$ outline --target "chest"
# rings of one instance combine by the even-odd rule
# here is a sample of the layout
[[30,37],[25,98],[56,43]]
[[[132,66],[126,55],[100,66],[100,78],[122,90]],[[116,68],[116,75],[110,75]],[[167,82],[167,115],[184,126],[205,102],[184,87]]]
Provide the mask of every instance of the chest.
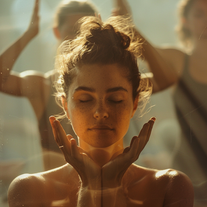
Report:
[[143,183],[139,183],[139,185],[135,185],[128,188],[128,196],[130,200],[130,205],[133,206],[138,206],[147,207],[151,206],[156,207],[162,207],[164,203],[165,194],[166,190],[166,187],[161,185],[157,185],[156,182],[152,185],[152,183],[148,182],[141,182]]
[[64,184],[66,183],[56,182],[55,185],[48,186],[47,190],[46,188],[45,191],[44,196],[44,200],[48,202],[45,202],[45,207],[57,206],[66,207],[72,207],[77,205],[78,193],[78,185],[73,185],[72,181],[70,185]]
[[188,70],[189,74],[192,78],[195,81],[202,84],[207,84],[207,59],[205,60],[193,57],[192,56],[189,60]]

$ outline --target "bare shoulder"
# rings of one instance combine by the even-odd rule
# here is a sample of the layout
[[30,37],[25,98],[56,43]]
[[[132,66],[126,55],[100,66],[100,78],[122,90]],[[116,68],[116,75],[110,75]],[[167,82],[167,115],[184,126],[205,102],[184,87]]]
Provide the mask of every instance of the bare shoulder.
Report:
[[13,180],[9,187],[8,194],[8,199],[10,207],[17,206],[23,206],[21,205],[28,206],[39,206],[35,204],[35,202],[36,198],[37,200],[41,199],[41,198],[44,193],[44,178],[39,174],[24,174],[19,176]]
[[152,169],[136,166],[131,171],[130,179],[131,181],[129,189],[133,189],[130,193],[132,197],[135,197],[141,200],[145,200],[149,203],[145,206],[149,206],[153,203],[154,206],[179,207],[177,206],[188,207],[193,207],[193,196],[194,198],[193,188],[190,179],[183,173],[176,170],[171,169],[161,170]]
[[179,185],[179,188],[182,183],[188,184],[186,185],[191,186],[192,186],[190,179],[189,180],[188,176],[181,172],[173,169],[167,169],[163,170],[153,170],[153,175],[159,182],[163,182],[167,184],[167,185],[172,187],[176,187],[176,185]]
[[[163,178],[168,180],[167,183],[166,189],[165,204],[167,206],[173,206],[171,207],[177,206],[177,204],[178,202],[180,206],[187,207],[193,206],[194,194],[193,187],[191,182],[187,175],[179,171],[168,169],[164,175],[163,174]],[[162,175],[161,178],[162,180]]]
[[35,96],[39,95],[41,91],[47,88],[50,84],[47,78],[44,73],[39,72],[35,71],[28,71],[30,70],[19,73],[14,71],[12,71],[6,80],[2,85],[0,90],[5,93],[12,95],[26,97]]
[[180,206],[185,207],[189,207],[193,206],[194,195],[193,188],[192,184],[188,176],[181,172],[173,169],[168,169],[164,170],[156,170],[153,172],[155,181],[159,183],[157,184],[163,187],[165,196],[164,201],[164,206],[175,207]]
[[48,78],[48,77],[47,73],[43,73],[39,71],[27,70],[28,71],[24,71],[20,73],[19,72],[19,77],[23,79],[28,80],[33,82],[35,81],[39,81],[37,82],[43,81],[43,83],[47,83],[45,82]]
[[47,171],[39,173],[29,174],[24,174],[15,178],[12,182],[9,187],[8,194],[8,199],[10,207],[17,207],[21,206],[28,207],[34,207],[51,206],[51,203],[55,200],[59,200],[67,198],[68,195],[72,195],[75,198],[77,191],[73,189],[79,188],[77,187],[75,188],[75,183],[79,183],[78,177],[76,171],[75,174],[77,176],[74,176],[74,171],[72,167],[67,164],[60,167]]

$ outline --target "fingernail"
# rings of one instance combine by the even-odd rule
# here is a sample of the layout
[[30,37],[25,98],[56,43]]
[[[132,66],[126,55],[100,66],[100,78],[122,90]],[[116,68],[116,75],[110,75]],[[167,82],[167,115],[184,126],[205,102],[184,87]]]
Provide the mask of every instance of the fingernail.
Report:
[[155,121],[156,119],[157,118],[154,117],[150,118],[150,120]]

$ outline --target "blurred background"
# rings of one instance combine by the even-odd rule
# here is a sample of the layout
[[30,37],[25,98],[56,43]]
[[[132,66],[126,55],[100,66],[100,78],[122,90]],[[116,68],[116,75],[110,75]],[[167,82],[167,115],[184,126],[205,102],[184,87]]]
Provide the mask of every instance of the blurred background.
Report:
[[[29,173],[38,172],[43,170],[43,165],[41,157],[41,149],[38,128],[36,118],[31,106],[28,100],[24,98],[18,98],[0,93],[0,199],[2,203],[0,206],[7,206],[6,199],[7,188],[13,177],[23,173]],[[137,135],[144,122],[153,116],[157,118],[149,143],[143,151],[137,163],[143,166],[152,167],[161,169],[170,167],[174,149],[175,149],[179,141],[178,136],[180,130],[175,115],[171,96],[173,87],[158,94],[152,96],[144,112],[138,111],[132,121],[128,132],[125,138],[125,144],[128,145],[133,135]],[[169,45],[177,47],[180,47],[178,40],[176,39],[175,28],[177,20],[177,15],[176,13],[178,0],[128,0],[132,10],[134,23],[149,41],[157,46]],[[26,48],[18,59],[13,69],[15,71],[21,72],[27,70],[37,70],[44,73],[50,70],[54,69],[54,61],[58,44],[53,34],[52,28],[53,24],[53,15],[60,0],[40,0],[40,31],[38,35]],[[34,0],[0,0],[0,51],[1,53],[19,37],[22,35],[29,25],[34,4]],[[110,15],[113,8],[113,4],[112,0],[91,0],[97,7],[101,15],[103,20],[107,19]],[[140,62],[140,72],[147,72],[147,65]]]

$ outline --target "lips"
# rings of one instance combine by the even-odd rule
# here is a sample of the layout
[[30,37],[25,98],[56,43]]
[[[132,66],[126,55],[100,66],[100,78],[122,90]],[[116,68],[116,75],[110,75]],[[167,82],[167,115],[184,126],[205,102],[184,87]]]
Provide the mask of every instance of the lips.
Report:
[[96,125],[88,129],[91,130],[112,130],[114,129],[106,125]]

